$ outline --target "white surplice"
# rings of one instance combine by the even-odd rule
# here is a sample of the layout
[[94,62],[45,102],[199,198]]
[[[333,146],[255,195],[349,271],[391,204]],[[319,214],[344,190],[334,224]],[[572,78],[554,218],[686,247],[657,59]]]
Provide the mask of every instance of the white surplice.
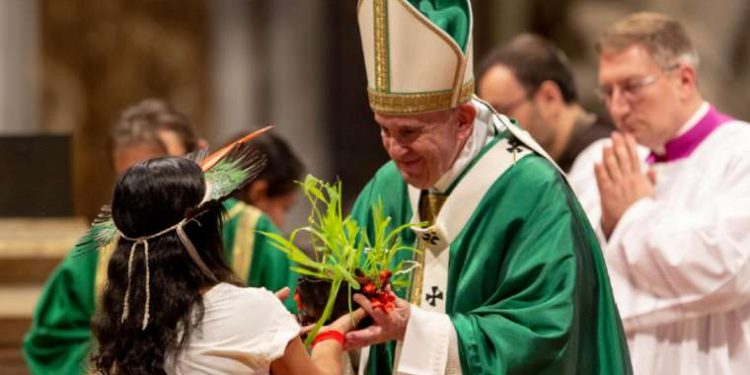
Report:
[[[750,124],[733,120],[717,128],[687,158],[653,165],[657,176],[654,197],[641,199],[626,211],[609,239],[602,243],[614,294],[627,335],[633,366],[636,374],[750,374]],[[579,156],[570,173],[569,180],[595,228],[600,228],[600,201],[593,169],[594,163],[600,161],[605,140],[592,145]]]

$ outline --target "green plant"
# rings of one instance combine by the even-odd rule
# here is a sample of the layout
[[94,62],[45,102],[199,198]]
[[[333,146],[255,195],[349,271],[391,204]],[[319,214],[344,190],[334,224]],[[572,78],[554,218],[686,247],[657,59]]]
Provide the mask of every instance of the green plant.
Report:
[[[309,334],[306,342],[308,346],[322,326],[331,316],[335,301],[343,282],[348,282],[349,310],[352,311],[351,300],[352,290],[359,291],[366,284],[372,284],[377,293],[388,293],[385,289],[388,283],[397,288],[408,284],[407,275],[417,264],[412,261],[403,261],[391,268],[396,255],[403,251],[418,251],[412,247],[402,244],[398,235],[412,225],[407,223],[390,230],[391,217],[384,217],[383,206],[380,201],[372,207],[373,237],[369,238],[366,229],[358,224],[350,215],[344,216],[342,209],[342,186],[340,181],[331,184],[308,175],[301,184],[303,194],[311,205],[311,211],[308,217],[308,224],[291,232],[288,238],[274,233],[260,232],[268,237],[274,246],[286,254],[293,265],[290,270],[304,276],[329,281],[331,285],[329,296],[322,314]],[[305,232],[310,235],[312,257],[294,243],[298,235]]]

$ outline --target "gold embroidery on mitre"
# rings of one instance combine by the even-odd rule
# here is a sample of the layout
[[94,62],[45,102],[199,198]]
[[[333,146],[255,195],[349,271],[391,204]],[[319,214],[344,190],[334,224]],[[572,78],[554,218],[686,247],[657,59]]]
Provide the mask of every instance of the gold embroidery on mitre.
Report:
[[[453,90],[423,93],[391,93],[381,92],[370,89],[368,93],[370,105],[374,112],[378,113],[394,115],[411,114],[427,112],[450,109],[454,107],[452,101],[454,93]],[[474,89],[474,81],[472,80],[463,85],[460,90],[459,97],[455,104],[467,102],[472,96]]]
[[387,14],[387,0],[373,0],[374,16],[374,35],[375,57],[375,88],[377,91],[386,92],[390,90],[389,73],[389,56],[388,45]]

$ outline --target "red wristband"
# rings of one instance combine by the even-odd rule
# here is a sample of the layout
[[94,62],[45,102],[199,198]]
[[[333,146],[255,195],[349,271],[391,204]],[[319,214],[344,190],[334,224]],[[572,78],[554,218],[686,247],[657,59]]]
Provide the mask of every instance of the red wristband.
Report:
[[334,330],[329,330],[318,334],[313,341],[312,344],[313,347],[320,342],[331,339],[335,340],[343,347],[345,342],[345,338],[344,334],[338,331]]

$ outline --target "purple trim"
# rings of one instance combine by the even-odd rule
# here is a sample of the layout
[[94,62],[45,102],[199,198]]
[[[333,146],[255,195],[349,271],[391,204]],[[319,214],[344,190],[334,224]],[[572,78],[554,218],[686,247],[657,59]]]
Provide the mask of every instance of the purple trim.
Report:
[[732,117],[719,112],[711,105],[708,111],[701,120],[684,134],[666,143],[664,155],[658,155],[652,152],[648,156],[647,163],[652,164],[662,162],[670,162],[685,158],[691,155],[694,150],[716,129],[720,126],[735,119]]

